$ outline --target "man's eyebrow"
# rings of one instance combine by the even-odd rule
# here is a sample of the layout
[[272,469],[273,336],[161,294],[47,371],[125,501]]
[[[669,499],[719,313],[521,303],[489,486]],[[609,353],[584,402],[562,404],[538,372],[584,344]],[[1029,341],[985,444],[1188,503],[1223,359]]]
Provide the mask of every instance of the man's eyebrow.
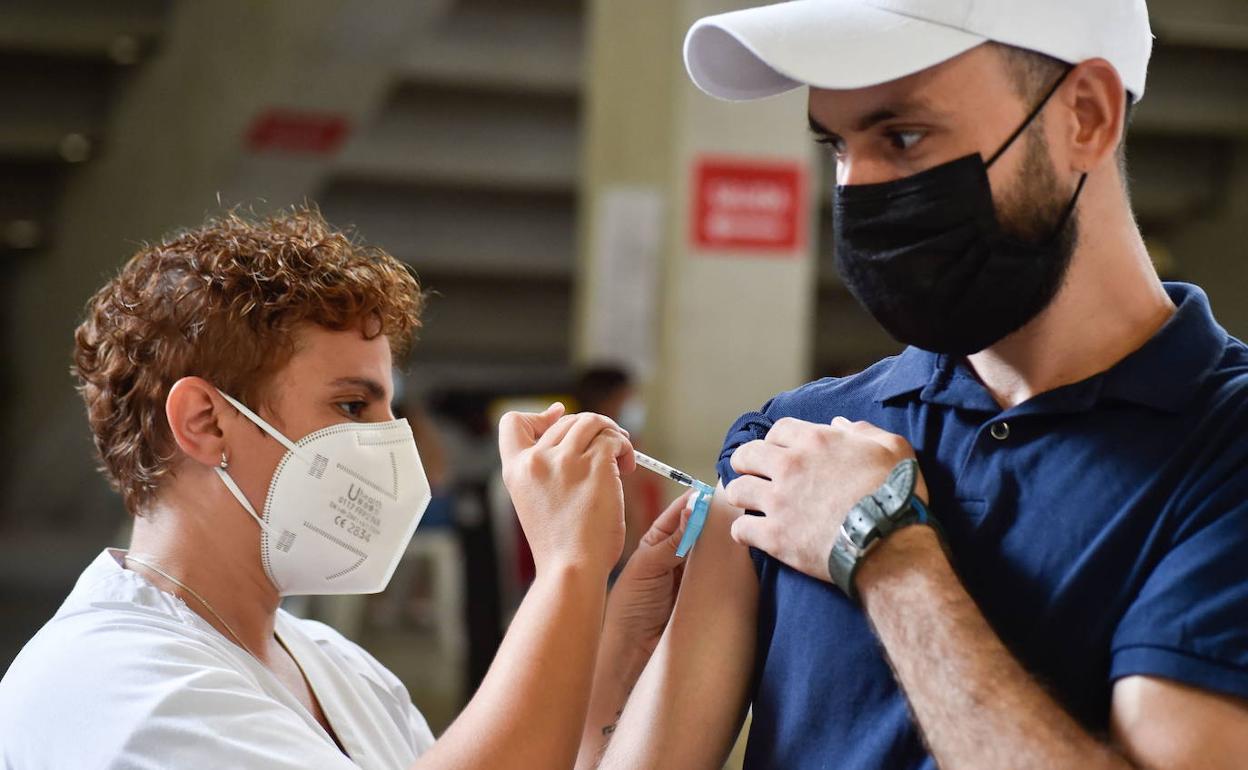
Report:
[[372,379],[361,377],[344,377],[333,380],[330,384],[331,387],[359,387],[366,391],[370,398],[380,401],[385,399],[385,390],[382,384]]
[[[926,118],[936,117],[945,114],[933,110],[931,106],[926,100],[918,99],[912,99],[893,104],[877,109],[861,118],[852,127],[855,132],[866,131],[882,122],[903,117],[910,117],[917,113]],[[810,130],[818,136],[829,137],[837,137],[838,135],[819,122],[813,115],[808,112],[808,121]]]
[[808,113],[808,122],[810,131],[817,136],[822,137],[831,137],[835,135],[819,122],[814,117],[812,114]]

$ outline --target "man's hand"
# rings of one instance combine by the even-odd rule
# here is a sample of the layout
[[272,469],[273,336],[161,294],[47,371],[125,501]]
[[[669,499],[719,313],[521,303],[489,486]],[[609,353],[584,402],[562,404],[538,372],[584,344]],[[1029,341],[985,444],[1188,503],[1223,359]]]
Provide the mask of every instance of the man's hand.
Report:
[[[725,488],[727,502],[735,506],[764,513],[766,517],[742,516],[733,523],[732,535],[736,542],[762,550],[793,568],[830,583],[827,562],[834,540],[849,510],[859,499],[877,489],[898,462],[915,456],[907,441],[864,422],[852,422],[838,416],[828,426],[787,418],[777,421],[764,438],[741,445],[730,458],[733,469],[742,474]],[[926,502],[926,486],[920,474],[914,494]]]
[[624,543],[623,494],[620,475],[635,470],[633,451],[627,433],[607,417],[590,413],[564,415],[562,405],[556,403],[540,414],[510,412],[503,416],[498,430],[504,480],[533,553],[535,565],[540,575],[549,567],[588,566],[605,574],[619,558]]

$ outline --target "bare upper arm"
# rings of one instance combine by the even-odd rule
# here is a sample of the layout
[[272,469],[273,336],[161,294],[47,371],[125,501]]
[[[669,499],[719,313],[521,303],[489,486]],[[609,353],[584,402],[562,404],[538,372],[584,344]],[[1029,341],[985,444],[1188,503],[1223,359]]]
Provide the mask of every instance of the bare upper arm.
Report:
[[1111,730],[1114,743],[1125,756],[1141,768],[1211,770],[1242,768],[1248,755],[1248,701],[1200,689],[1171,680],[1146,676],[1130,676],[1119,680],[1113,687],[1111,711]]
[[704,531],[690,556],[673,616],[655,652],[632,693],[601,766],[605,768],[646,767],[720,768],[740,729],[753,671],[758,591],[757,577],[747,549],[730,539],[731,522],[743,512],[722,501],[722,484],[717,490]]

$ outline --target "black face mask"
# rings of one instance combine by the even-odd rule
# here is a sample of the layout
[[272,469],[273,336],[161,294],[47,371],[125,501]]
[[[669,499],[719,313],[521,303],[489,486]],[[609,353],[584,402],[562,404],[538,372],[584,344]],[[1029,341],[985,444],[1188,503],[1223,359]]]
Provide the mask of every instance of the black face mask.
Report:
[[1085,172],[1053,230],[1037,242],[1005,232],[998,219],[987,170],[1029,126],[1064,80],[1064,74],[1029,116],[987,163],[977,153],[902,179],[884,183],[838,187],[834,207],[834,240],[836,264],[843,281],[861,304],[897,341],[942,354],[966,355],[983,350],[1025,325],[1049,305],[1062,283],[1074,248],[1075,236],[1071,215],[1087,178]]

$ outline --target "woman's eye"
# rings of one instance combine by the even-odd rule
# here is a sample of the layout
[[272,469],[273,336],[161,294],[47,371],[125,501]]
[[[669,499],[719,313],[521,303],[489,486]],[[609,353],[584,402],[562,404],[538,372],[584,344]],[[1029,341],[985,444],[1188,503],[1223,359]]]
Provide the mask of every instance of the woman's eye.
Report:
[[910,149],[920,141],[924,136],[923,132],[915,130],[902,131],[890,132],[889,137],[890,141],[895,149],[903,151]]
[[358,419],[367,405],[365,401],[353,401],[349,402],[341,402],[337,405],[347,416],[354,419]]

